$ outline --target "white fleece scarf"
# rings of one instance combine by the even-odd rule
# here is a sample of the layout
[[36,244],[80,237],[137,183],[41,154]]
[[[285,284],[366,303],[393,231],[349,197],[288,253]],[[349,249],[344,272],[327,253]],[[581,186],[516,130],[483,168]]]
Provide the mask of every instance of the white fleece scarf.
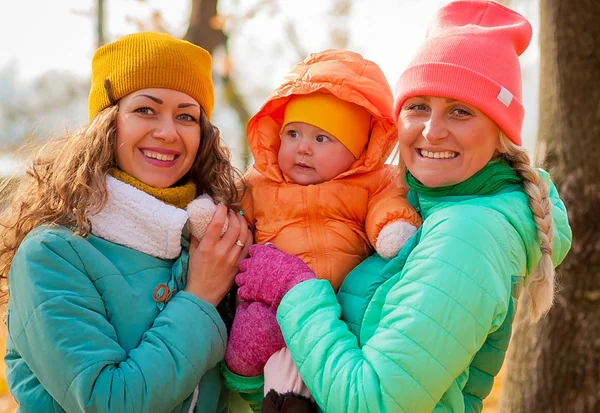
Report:
[[188,219],[188,215],[186,211],[167,204],[144,192],[107,174],[108,199],[104,208],[97,214],[89,217],[92,227],[92,234],[107,240],[162,259],[173,259],[179,256],[181,252],[181,238],[183,229]]

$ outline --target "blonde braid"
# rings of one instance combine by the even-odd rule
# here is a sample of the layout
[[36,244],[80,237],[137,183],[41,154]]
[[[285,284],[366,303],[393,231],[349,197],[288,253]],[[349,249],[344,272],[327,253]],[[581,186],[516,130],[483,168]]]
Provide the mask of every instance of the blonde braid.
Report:
[[538,171],[531,166],[529,155],[521,148],[512,143],[502,131],[499,138],[504,151],[503,156],[523,180],[524,189],[529,199],[529,206],[533,214],[538,236],[541,241],[540,249],[543,255],[534,271],[528,278],[525,290],[529,298],[527,314],[531,322],[536,322],[549,311],[553,303],[555,288],[555,270],[551,260],[552,252],[552,244],[554,232],[552,225],[551,203],[549,197],[549,185],[541,179]]

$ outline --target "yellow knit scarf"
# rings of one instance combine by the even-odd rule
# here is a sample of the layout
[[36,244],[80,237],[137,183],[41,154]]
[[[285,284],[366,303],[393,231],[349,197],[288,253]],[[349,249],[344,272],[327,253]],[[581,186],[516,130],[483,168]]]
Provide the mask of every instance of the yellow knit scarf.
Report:
[[143,183],[120,169],[111,168],[108,173],[117,179],[138,189],[158,199],[167,204],[172,205],[178,208],[185,209],[188,204],[195,198],[196,190],[196,186],[192,181],[180,186],[165,188],[155,188]]

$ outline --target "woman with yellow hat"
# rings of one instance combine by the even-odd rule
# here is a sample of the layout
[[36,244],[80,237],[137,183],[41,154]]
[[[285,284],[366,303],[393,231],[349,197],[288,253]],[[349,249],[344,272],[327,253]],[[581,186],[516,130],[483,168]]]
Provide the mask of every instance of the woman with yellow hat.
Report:
[[[220,145],[219,132],[210,122],[214,102],[210,54],[202,48],[167,35],[147,32],[129,35],[98,49],[93,57],[88,124],[78,131],[50,141],[37,154],[2,217],[3,235],[0,247],[0,273],[8,287],[2,297],[5,305],[8,299],[6,364],[8,384],[22,412],[115,412],[152,411],[163,412],[217,412],[225,401],[217,364],[223,358],[227,339],[226,327],[216,308],[231,287],[239,259],[244,257],[251,242],[243,216],[231,211],[238,203],[235,175],[227,149]],[[198,194],[205,194],[220,202],[201,242],[189,238],[187,205]]]

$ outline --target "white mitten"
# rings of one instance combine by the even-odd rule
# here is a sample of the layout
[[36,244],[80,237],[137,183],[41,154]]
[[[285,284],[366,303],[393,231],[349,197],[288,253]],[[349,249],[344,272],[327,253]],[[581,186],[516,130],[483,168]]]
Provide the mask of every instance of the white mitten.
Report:
[[414,225],[404,221],[395,221],[384,226],[377,237],[375,249],[380,256],[389,259],[394,258],[405,244],[415,233],[417,229]]
[[[186,208],[189,218],[189,229],[191,234],[200,241],[206,233],[207,228],[212,219],[216,211],[216,205],[212,197],[207,194],[203,194],[190,203]],[[228,220],[227,217],[221,233],[221,236],[228,229]]]

